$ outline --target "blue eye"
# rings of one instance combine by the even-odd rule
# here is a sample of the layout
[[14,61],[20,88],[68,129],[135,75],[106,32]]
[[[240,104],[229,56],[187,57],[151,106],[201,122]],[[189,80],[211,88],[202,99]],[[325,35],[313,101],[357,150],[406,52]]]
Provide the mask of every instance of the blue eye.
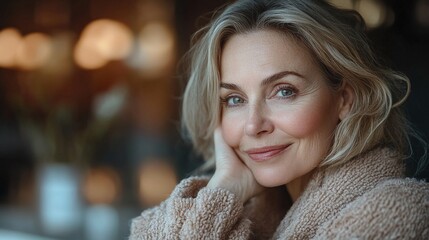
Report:
[[227,98],[227,105],[231,106],[238,105],[244,103],[244,100],[241,98],[236,96],[232,96],[232,97]]
[[226,107],[235,107],[240,105],[246,102],[245,101],[243,98],[242,98],[238,96],[229,96],[231,97],[221,98],[221,100],[222,104]]
[[289,87],[285,88],[286,87],[284,87],[280,88],[276,93],[276,96],[284,98],[287,98],[292,96],[295,95],[295,90]]

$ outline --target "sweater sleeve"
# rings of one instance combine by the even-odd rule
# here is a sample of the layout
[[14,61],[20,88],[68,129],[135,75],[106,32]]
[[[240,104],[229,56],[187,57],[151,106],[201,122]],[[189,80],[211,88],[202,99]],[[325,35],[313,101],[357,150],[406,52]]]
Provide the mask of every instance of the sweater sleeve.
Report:
[[242,217],[243,205],[233,193],[223,189],[210,189],[205,187],[208,181],[208,178],[195,177],[191,177],[178,184],[170,197],[158,206],[145,211],[138,217],[132,220],[131,227],[131,234],[129,239],[133,240],[142,239],[248,239],[250,235],[250,220]]
[[325,225],[317,235],[317,239],[429,239],[429,184],[424,182],[420,182],[410,179],[394,179],[385,182],[355,201],[350,205],[341,211],[338,217],[333,221]]

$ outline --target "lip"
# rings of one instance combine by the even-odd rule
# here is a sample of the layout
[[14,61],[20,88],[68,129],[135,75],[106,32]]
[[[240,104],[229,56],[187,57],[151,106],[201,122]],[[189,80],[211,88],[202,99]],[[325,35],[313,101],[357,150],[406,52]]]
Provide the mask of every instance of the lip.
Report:
[[270,146],[259,148],[255,148],[244,151],[251,159],[257,162],[267,161],[268,160],[280,154],[288,148],[291,144],[287,144],[283,145]]

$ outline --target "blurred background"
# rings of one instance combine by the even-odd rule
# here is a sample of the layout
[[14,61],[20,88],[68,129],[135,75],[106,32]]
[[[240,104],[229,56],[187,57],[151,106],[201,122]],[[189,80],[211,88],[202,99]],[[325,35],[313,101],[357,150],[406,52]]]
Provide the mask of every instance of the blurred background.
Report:
[[[4,0],[0,2],[0,239],[126,239],[129,233],[130,219],[139,215],[141,211],[159,203],[167,197],[178,181],[190,175],[203,161],[192,152],[190,144],[182,140],[179,123],[181,94],[186,82],[177,64],[189,47],[192,34],[210,20],[213,11],[228,2],[224,0],[199,1],[192,0]],[[387,65],[408,75],[412,83],[412,93],[404,108],[410,120],[426,139],[429,134],[429,43],[429,0],[330,0],[334,5],[359,11],[363,15],[374,49]],[[416,159],[410,158],[408,165],[409,175],[413,174],[417,167]],[[415,176],[428,179],[428,170],[424,169]]]

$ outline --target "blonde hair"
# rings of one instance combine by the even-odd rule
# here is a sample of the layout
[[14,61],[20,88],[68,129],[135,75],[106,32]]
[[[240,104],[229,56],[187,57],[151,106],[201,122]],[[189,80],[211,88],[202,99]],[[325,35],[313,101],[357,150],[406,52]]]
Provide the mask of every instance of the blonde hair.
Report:
[[189,80],[184,93],[182,116],[182,123],[197,152],[210,160],[213,156],[213,133],[219,122],[220,112],[219,96],[220,72],[220,58],[223,45],[233,35],[261,29],[273,29],[294,37],[304,44],[313,55],[326,75],[327,80],[334,91],[339,89],[346,84],[350,86],[354,94],[354,100],[349,114],[337,126],[330,151],[320,165],[329,165],[343,163],[359,154],[379,145],[389,146],[395,149],[401,154],[405,154],[408,146],[408,125],[399,107],[405,100],[409,93],[410,85],[408,78],[381,65],[370,48],[364,32],[364,24],[360,15],[354,11],[338,9],[323,1],[288,0],[268,1],[253,1],[238,1],[229,6],[208,25],[195,34],[196,41],[188,53],[190,58]]

